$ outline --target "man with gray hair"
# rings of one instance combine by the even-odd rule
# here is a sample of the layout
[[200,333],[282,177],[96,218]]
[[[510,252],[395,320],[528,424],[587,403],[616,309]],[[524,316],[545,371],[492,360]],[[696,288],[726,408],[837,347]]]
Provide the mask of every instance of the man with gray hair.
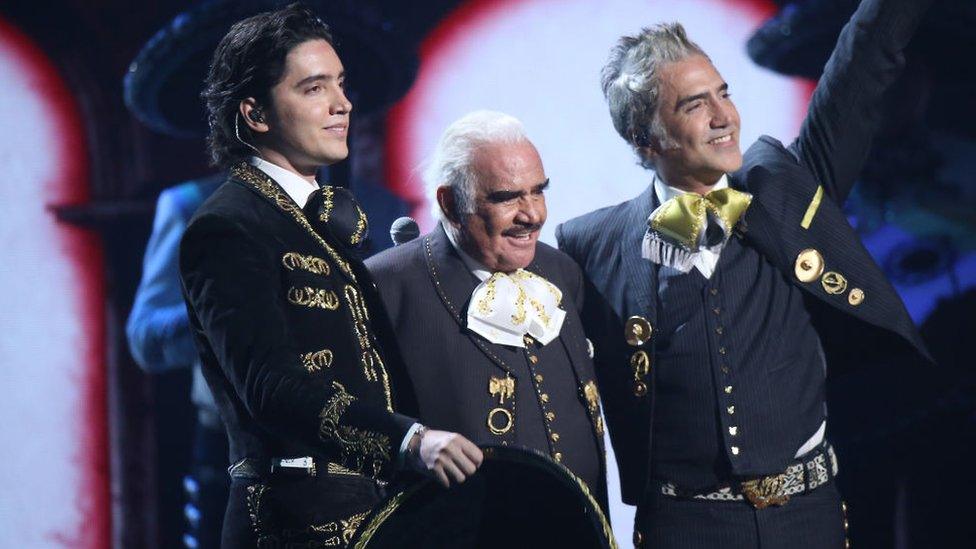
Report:
[[706,55],[677,23],[660,25],[620,39],[602,73],[602,83],[614,126],[655,176],[646,190],[633,200],[587,214],[556,228],[560,247],[582,266],[588,282],[582,319],[596,350],[595,362],[620,471],[624,501],[637,505],[634,545],[654,547],[843,547],[847,532],[846,510],[834,482],[838,462],[826,436],[825,373],[884,361],[893,354],[929,356],[901,300],[862,245],[841,209],[859,172],[881,114],[882,96],[904,64],[902,52],[930,2],[926,0],[863,0],[844,31],[816,89],[798,138],[787,147],[765,135],[743,155],[739,147],[740,119],[726,83]]
[[583,290],[581,269],[568,257],[537,239],[547,215],[544,191],[550,186],[538,153],[517,119],[499,112],[479,111],[468,114],[449,126],[442,136],[425,175],[433,211],[439,222],[433,232],[372,257],[365,263],[375,279],[394,328],[418,400],[421,421],[432,428],[453,430],[477,443],[522,447],[535,450],[562,464],[584,482],[605,509],[606,495],[602,420],[592,361],[577,312]]

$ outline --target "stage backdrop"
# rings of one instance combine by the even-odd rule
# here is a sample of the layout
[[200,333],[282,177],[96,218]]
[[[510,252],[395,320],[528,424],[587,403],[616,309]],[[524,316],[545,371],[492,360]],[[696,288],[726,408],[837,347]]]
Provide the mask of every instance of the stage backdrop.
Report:
[[88,172],[86,146],[75,99],[44,53],[18,30],[0,19],[0,172],[0,245],[3,251],[0,272],[0,434],[0,546],[14,548],[108,548],[110,514],[106,430],[104,306],[100,244],[94,234],[57,223],[48,205],[84,203],[88,198]]

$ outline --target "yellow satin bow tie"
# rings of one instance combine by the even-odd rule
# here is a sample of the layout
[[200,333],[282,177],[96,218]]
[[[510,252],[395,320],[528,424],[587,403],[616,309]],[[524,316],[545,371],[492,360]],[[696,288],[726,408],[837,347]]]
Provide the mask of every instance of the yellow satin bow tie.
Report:
[[730,188],[711,191],[704,196],[694,193],[688,193],[677,196],[668,200],[654,213],[649,221],[650,230],[690,251],[697,251],[701,235],[707,226],[707,212],[711,211],[723,226],[723,230],[728,234],[748,208],[753,195]]

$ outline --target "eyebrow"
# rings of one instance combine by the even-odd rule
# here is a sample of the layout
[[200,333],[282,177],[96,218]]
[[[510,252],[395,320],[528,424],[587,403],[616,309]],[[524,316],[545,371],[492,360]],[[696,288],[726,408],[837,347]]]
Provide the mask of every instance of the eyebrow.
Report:
[[335,79],[341,80],[345,78],[345,71],[341,71],[336,77],[330,74],[318,74],[309,76],[303,79],[296,83],[294,87],[298,88],[317,81],[327,81]]
[[[703,92],[698,94],[690,96],[685,97],[681,99],[677,102],[674,110],[677,111],[681,109],[685,105],[692,102],[703,99],[707,98],[710,92]],[[728,84],[723,82],[723,84],[716,90],[720,93],[728,89]]]
[[[486,197],[487,200],[494,202],[502,202],[523,196],[527,193],[524,191],[518,191],[500,190],[489,193]],[[550,179],[546,178],[545,180],[532,188],[532,192],[541,192],[547,189],[550,184]]]

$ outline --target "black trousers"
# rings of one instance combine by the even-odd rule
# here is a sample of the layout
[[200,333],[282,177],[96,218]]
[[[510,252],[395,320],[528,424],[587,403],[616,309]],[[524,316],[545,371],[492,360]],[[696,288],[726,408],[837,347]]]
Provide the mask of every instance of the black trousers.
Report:
[[768,549],[840,549],[845,547],[845,516],[840,495],[833,481],[808,493],[792,497],[787,504],[758,510],[747,502],[726,502],[680,499],[658,493],[648,496],[646,504],[636,510],[635,527],[643,539],[642,547],[657,549],[679,548]]
[[224,522],[221,548],[226,549],[276,548],[295,547],[309,548],[324,547],[345,547],[369,511],[385,497],[385,489],[367,477],[320,472],[316,477],[273,476],[267,479],[232,479]]

